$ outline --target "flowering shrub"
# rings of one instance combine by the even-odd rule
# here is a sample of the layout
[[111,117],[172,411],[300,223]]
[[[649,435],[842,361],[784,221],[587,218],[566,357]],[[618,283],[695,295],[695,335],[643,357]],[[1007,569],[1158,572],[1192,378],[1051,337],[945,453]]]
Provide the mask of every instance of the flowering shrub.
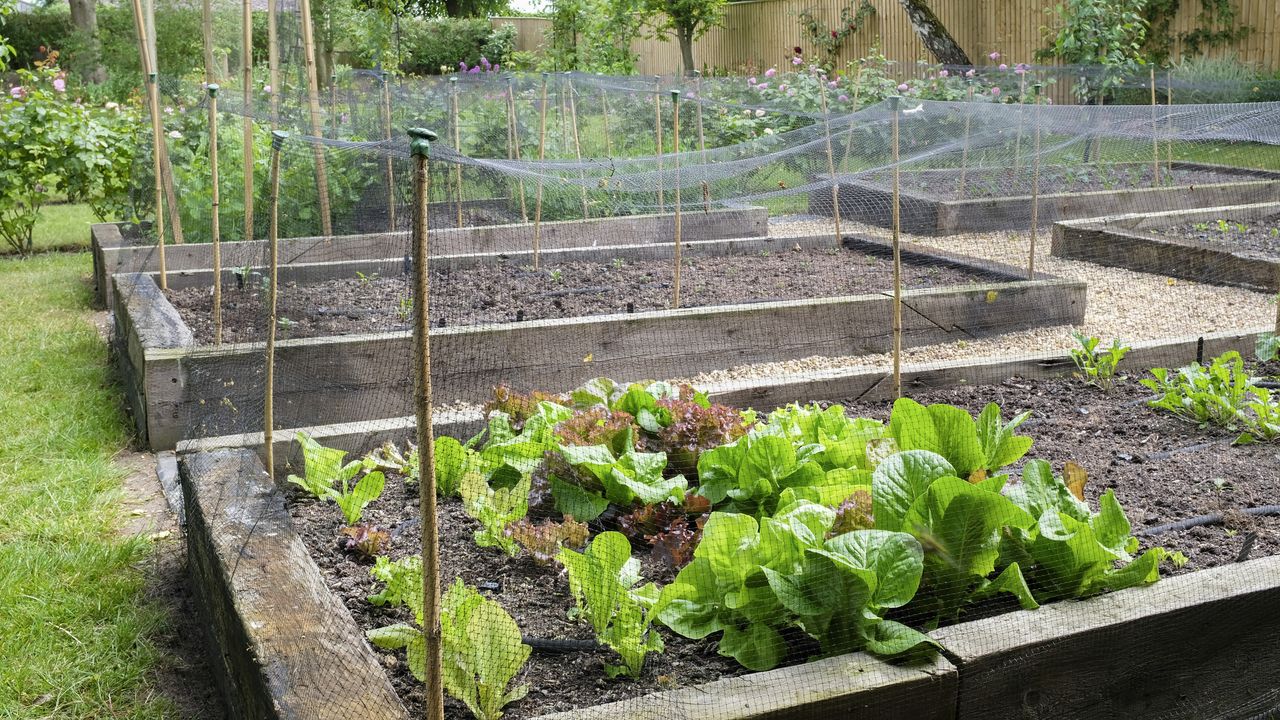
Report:
[[51,61],[33,71],[18,70],[18,82],[0,97],[0,239],[21,254],[31,249],[33,229],[43,206],[58,194],[78,202],[87,202],[100,220],[122,205],[128,190],[133,144],[129,128],[135,124],[136,116],[119,109],[95,109],[67,97],[65,77]]

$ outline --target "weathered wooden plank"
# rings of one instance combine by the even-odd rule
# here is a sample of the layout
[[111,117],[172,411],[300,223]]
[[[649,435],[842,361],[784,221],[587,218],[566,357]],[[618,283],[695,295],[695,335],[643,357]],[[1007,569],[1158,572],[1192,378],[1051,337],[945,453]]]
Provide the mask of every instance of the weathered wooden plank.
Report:
[[281,494],[271,482],[254,452],[243,449],[223,449],[183,456],[181,472],[187,519],[188,556],[198,609],[214,648],[214,673],[230,715],[236,718],[295,720],[345,720],[356,717],[396,720],[409,717],[348,609],[327,589],[326,581],[293,528]]
[[1051,717],[1063,720],[1109,718],[1177,720],[1241,720],[1276,716],[1280,708],[1280,557],[1268,557],[1164,579],[1151,586],[1110,593],[1084,602],[1062,602],[941,629],[932,633],[960,671],[957,720],[1023,720],[1029,717]]
[[953,667],[941,655],[924,664],[896,666],[864,653],[852,653],[795,666],[715,681],[696,686],[568,712],[540,716],[538,720],[812,720],[823,718],[850,720],[951,720],[954,716],[956,684]]

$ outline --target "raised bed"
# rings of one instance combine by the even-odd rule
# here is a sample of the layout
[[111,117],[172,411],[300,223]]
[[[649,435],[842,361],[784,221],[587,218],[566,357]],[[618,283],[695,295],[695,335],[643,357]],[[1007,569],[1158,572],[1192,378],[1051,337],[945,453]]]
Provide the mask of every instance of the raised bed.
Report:
[[[682,376],[744,364],[818,355],[861,355],[890,349],[891,294],[872,294],[441,328],[432,334],[433,376],[436,397],[443,402],[483,400],[499,382],[518,388],[570,387],[597,375],[630,378]],[[261,399],[262,343],[197,347],[190,330],[146,273],[115,276],[117,353],[139,435],[154,449],[171,448],[183,438],[255,432]],[[404,331],[280,340],[276,345],[275,416],[279,427],[366,421],[410,414],[410,334]],[[904,345],[913,346],[1029,328],[1082,322],[1085,306],[1085,284],[1046,277],[1027,282],[1016,269],[970,261],[930,250],[907,247],[904,259],[931,267],[947,265],[991,279],[981,283],[904,292]],[[761,252],[761,248],[830,247],[830,236],[778,240],[755,239],[686,243],[688,256]],[[549,250],[543,259],[592,258],[608,263],[615,258],[670,253],[669,246]],[[499,261],[498,255],[437,258],[435,267]],[[884,255],[888,250],[882,243],[846,238],[848,249]],[[350,266],[327,266],[324,271],[355,275]],[[519,254],[507,253],[506,261],[523,263]],[[299,266],[289,272],[322,272]]]
[[[541,248],[547,249],[672,242],[673,214],[546,222],[541,225]],[[158,259],[153,245],[138,245],[137,227],[122,223],[93,224],[91,237],[98,302],[108,306],[112,301],[111,275],[120,273],[158,271]],[[280,255],[296,263],[341,262],[378,259],[408,254],[408,232],[349,235],[331,238],[315,237],[281,239]],[[454,228],[442,226],[432,230],[432,255],[527,251],[535,234],[531,223]],[[707,240],[766,236],[768,232],[768,214],[765,208],[730,208],[682,215],[682,235],[685,240]],[[166,266],[169,271],[186,271],[212,267],[212,246],[204,242],[166,246]],[[222,244],[222,260],[226,268],[261,265],[267,256],[267,243],[263,240],[226,242]]]
[[[1265,717],[1280,710],[1280,620],[1273,611],[1280,599],[1280,557],[1267,557],[1181,574],[1148,587],[961,623],[933,632],[944,652],[925,665],[894,666],[860,653],[762,673],[748,674],[542,718],[619,718],[778,719],[830,717],[1023,719],[1029,716],[1064,718],[1218,718],[1228,720]],[[185,456],[184,470],[193,557],[199,552],[216,560],[193,565],[202,596],[220,599],[209,622],[227,672],[239,672],[248,697],[286,697],[292,700],[256,717],[334,717],[339,691],[291,683],[290,666],[317,660],[296,637],[349,635],[356,624],[348,613],[334,612],[321,570],[309,560],[295,562],[296,548],[308,544],[287,521],[283,495],[267,481],[253,451],[226,449]],[[384,691],[386,678],[373,651],[359,640],[305,675],[343,670],[364,687]],[[288,639],[261,629],[275,626],[253,582],[272,583],[271,597],[289,598],[286,620],[295,631]],[[241,573],[246,547],[250,556],[290,557],[290,563],[262,562]],[[1002,391],[1036,393],[1014,381],[1009,391],[995,385],[974,393],[997,399]],[[1196,477],[1159,476],[1155,482],[1188,487]],[[406,717],[394,707],[380,715],[382,696],[366,717]],[[1142,446],[1146,442],[1136,436],[1120,440],[1123,448]],[[1133,517],[1137,528],[1170,518]],[[1096,468],[1107,460],[1095,454],[1086,460]],[[1245,450],[1265,457],[1265,447]],[[1199,446],[1192,453],[1215,452]],[[1275,551],[1274,543],[1256,553]]]
[[[1232,245],[1230,235],[1235,231],[1230,225],[1224,233],[1215,227],[1218,220],[1247,223],[1280,215],[1280,203],[1272,202],[1162,212],[1115,215],[1054,223],[1051,252],[1055,256],[1208,283],[1231,285],[1274,292],[1280,289],[1280,253]],[[1209,233],[1223,234],[1222,242],[1209,242],[1185,235],[1185,227],[1210,224]],[[1177,234],[1165,231],[1175,227],[1183,230]]]
[[[1046,225],[1056,221],[1116,214],[1280,201],[1280,172],[1182,162],[1173,163],[1175,174],[1182,170],[1196,181],[1171,186],[1151,187],[1126,187],[1078,192],[1068,191],[1042,191],[1039,197],[1038,223]],[[959,169],[929,169],[904,172],[900,200],[900,222],[904,232],[930,236],[1029,228],[1031,216],[1030,178],[1025,178],[1005,195],[958,200]],[[892,197],[890,181],[884,177],[841,176],[839,198],[842,218],[890,228]],[[810,192],[810,212],[832,215],[831,190],[824,188]],[[985,177],[1011,176],[1012,170],[980,168],[968,171],[966,183],[978,184]]]

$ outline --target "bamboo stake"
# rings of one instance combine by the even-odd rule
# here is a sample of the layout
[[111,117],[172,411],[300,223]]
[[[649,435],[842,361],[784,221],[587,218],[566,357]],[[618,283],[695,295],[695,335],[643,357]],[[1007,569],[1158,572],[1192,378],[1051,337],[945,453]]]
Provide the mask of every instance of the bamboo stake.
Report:
[[[310,0],[300,0],[299,4],[304,54],[304,62],[308,87],[308,100],[311,119],[310,125],[312,136],[322,139],[323,131],[321,116],[314,36],[314,29],[312,24]],[[326,165],[323,143],[312,142],[322,234],[327,239],[332,237],[333,233]]]
[[841,218],[839,200],[839,182],[835,170],[834,156],[829,118],[826,88],[820,88],[821,109],[823,114],[828,171],[831,181],[835,238],[835,248],[840,249],[842,245]]
[[242,0],[242,32],[241,65],[243,116],[242,121],[243,139],[242,146],[243,176],[243,190],[245,221],[243,240],[252,240],[254,236],[254,175],[253,128],[252,59],[252,0]]
[[535,270],[539,268],[540,259],[541,222],[543,193],[543,171],[540,165],[545,158],[546,138],[547,81],[547,73],[543,72],[542,76],[538,159],[540,163],[536,188],[533,252],[533,266]]
[[682,252],[681,200],[680,175],[679,136],[679,101],[680,91],[672,89],[671,94],[673,105],[673,156],[675,169],[674,204],[674,261],[675,259],[672,309],[676,309],[680,306]]
[[263,421],[265,465],[269,476],[274,480],[273,425],[273,393],[278,291],[278,222],[280,155],[284,142],[288,137],[287,133],[277,130],[272,132],[269,190],[268,228],[269,266],[268,322],[265,356],[264,402]]
[[[507,102],[508,108],[508,120],[510,128],[510,144],[508,150],[509,159],[521,160],[518,120],[514,95],[514,78],[508,74]],[[522,222],[527,223],[528,217],[525,187],[522,176],[518,174],[517,179]]]
[[[698,139],[698,143],[703,171],[705,173],[708,166],[703,119],[703,102],[701,86],[702,75],[700,71],[695,70],[696,116]],[[708,181],[703,180],[701,184],[705,213],[710,213],[710,190]]]
[[959,180],[959,192],[962,199],[966,196],[967,178],[967,167],[969,155],[969,150],[974,91],[972,78],[966,78],[967,90],[967,103],[965,109],[965,119],[962,143],[962,161]]
[[[576,90],[573,84],[571,74],[567,72],[565,79],[568,85],[568,104],[569,114],[572,126],[572,136],[576,160],[581,165],[582,158],[578,122],[576,110]],[[589,218],[588,198],[584,178],[584,172],[580,165],[579,172],[581,199],[584,220]]]
[[1035,280],[1035,261],[1037,241],[1038,223],[1039,179],[1041,163],[1040,151],[1042,134],[1041,127],[1041,93],[1042,85],[1037,82],[1034,86],[1035,118],[1034,150],[1031,215],[1030,240],[1027,274],[1028,280]]
[[[388,210],[388,232],[395,232],[397,223],[396,210],[396,194],[393,159],[388,154],[384,159],[384,170],[386,177],[386,186]],[[385,70],[380,73],[382,102],[381,112],[382,118],[384,139],[390,141],[392,137],[392,118],[388,74]]]
[[277,17],[278,8],[277,4],[278,0],[268,0],[267,5],[268,52],[269,80],[271,88],[270,101],[271,129],[276,129],[279,119],[279,98],[282,91],[280,83],[280,76],[279,49]]
[[221,303],[222,287],[220,233],[220,198],[218,164],[218,134],[217,93],[220,87],[216,84],[210,84],[207,89],[209,100],[209,142],[211,189],[211,232],[213,275],[213,320],[215,339],[215,345],[222,345],[222,318]]
[[661,116],[661,76],[655,76],[655,92],[654,97],[656,153],[657,171],[657,197],[659,213],[665,212],[664,190],[663,179],[663,138]]
[[433,428],[429,312],[429,166],[430,142],[438,138],[429,130],[415,128],[409,130],[414,167],[413,263],[414,267],[414,364],[416,432],[420,452],[418,461],[423,581],[423,620],[425,643],[426,692],[425,713],[427,720],[444,720],[442,665],[441,593],[434,436]]
[[[460,137],[459,108],[457,81],[457,76],[450,76],[451,120],[454,150],[461,154]],[[463,210],[462,205],[463,199],[461,163],[454,163],[453,182],[455,191],[456,227],[463,228]]]
[[1153,187],[1157,187],[1161,184],[1160,163],[1160,152],[1159,147],[1156,90],[1155,71],[1154,64],[1149,67],[1150,77],[1151,116],[1153,159]]
[[902,397],[901,368],[902,338],[902,294],[901,271],[900,226],[900,197],[899,134],[900,117],[899,106],[901,98],[897,96],[888,97],[892,114],[892,155],[893,167],[892,190],[892,241],[893,263],[893,289],[894,293],[892,337],[893,343],[893,386],[896,397]]

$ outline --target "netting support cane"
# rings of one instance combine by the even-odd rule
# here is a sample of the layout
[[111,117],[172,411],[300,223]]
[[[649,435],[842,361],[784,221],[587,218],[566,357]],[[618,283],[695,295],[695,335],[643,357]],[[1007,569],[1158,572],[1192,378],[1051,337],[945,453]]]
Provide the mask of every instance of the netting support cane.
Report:
[[[458,96],[457,75],[449,77],[450,89],[451,113],[451,120],[454,149],[461,155],[460,136],[459,101]],[[463,228],[463,209],[462,168],[461,163],[454,163],[453,182],[456,194],[455,198],[456,222],[456,227]]]
[[272,132],[269,184],[268,228],[269,264],[269,285],[267,331],[264,373],[263,436],[264,462],[268,474],[274,481],[274,435],[273,400],[274,370],[278,290],[278,222],[280,155],[288,133],[277,130]]
[[663,176],[663,150],[664,146],[662,128],[661,99],[661,76],[655,76],[655,91],[654,98],[655,120],[655,142],[657,170],[657,195],[658,209],[660,213],[665,212]]
[[821,110],[823,115],[828,173],[831,181],[831,188],[833,208],[835,247],[838,251],[842,246],[841,218],[839,200],[839,179],[836,173],[827,98],[827,87],[820,87]]
[[679,141],[679,105],[680,91],[672,89],[671,94],[673,106],[673,156],[675,173],[674,194],[674,262],[673,293],[672,308],[677,310],[680,306],[682,255],[682,232]]
[[[536,271],[540,265],[540,254],[541,224],[543,193],[543,176],[541,167],[539,167],[538,177],[536,187],[533,248],[533,266]],[[545,159],[546,141],[546,116],[548,95],[547,94],[547,79],[548,75],[545,71],[542,75],[539,132],[538,159],[540,164]]]
[[210,83],[207,88],[209,100],[209,146],[211,189],[211,213],[210,226],[213,272],[213,320],[215,345],[222,345],[222,322],[221,299],[222,290],[220,232],[220,201],[218,159],[218,125],[217,94],[220,86]]
[[414,170],[413,264],[415,270],[414,283],[415,397],[418,445],[421,450],[418,459],[422,549],[426,685],[425,720],[444,720],[442,668],[442,634],[440,612],[440,578],[432,408],[429,311],[429,224],[428,207],[430,142],[437,138],[429,129],[409,129]]
[[[518,117],[516,110],[514,91],[514,76],[507,75],[507,107],[509,130],[509,139],[508,159],[521,160]],[[517,185],[519,197],[522,223],[528,223],[528,217],[525,186],[522,175],[517,175]]]
[[1161,182],[1159,136],[1155,69],[1154,64],[1149,67],[1150,77],[1151,123],[1152,144],[1153,152],[1153,187],[1159,187]]
[[888,98],[892,118],[892,161],[893,165],[892,186],[892,211],[893,297],[892,358],[893,387],[896,397],[902,396],[901,368],[902,340],[902,296],[900,230],[900,177],[899,156],[900,96],[892,96]]
[[1042,139],[1041,118],[1041,99],[1042,83],[1036,83],[1033,87],[1035,108],[1034,113],[1034,148],[1030,229],[1030,238],[1028,258],[1027,275],[1028,280],[1035,280],[1035,262],[1037,241],[1038,225],[1039,184],[1041,162],[1041,143]]

